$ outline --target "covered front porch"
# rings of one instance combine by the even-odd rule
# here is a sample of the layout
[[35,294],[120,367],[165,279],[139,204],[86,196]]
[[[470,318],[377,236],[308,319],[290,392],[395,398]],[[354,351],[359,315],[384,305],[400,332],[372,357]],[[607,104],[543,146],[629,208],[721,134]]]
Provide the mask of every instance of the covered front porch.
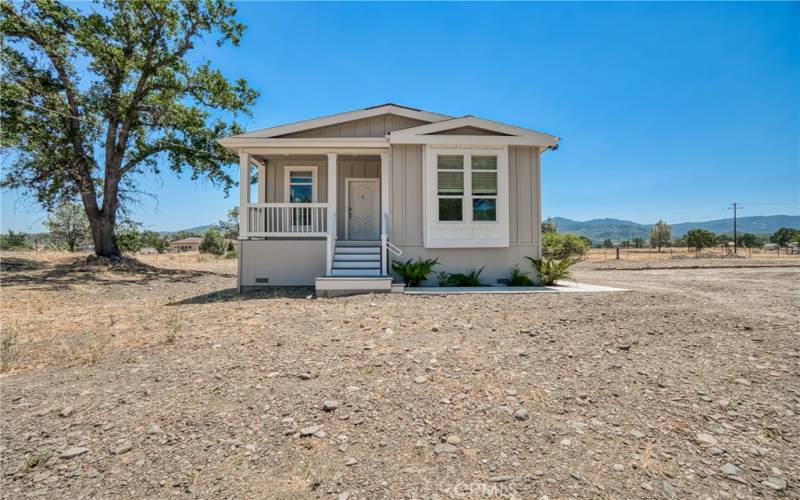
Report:
[[[325,265],[321,276],[388,276],[388,247],[390,155],[387,147],[313,149],[299,148],[256,148],[239,150],[240,162],[240,186],[250,186],[250,189],[240,189],[240,240],[294,240],[298,243],[304,240],[316,245],[324,242]],[[354,244],[360,244],[364,248],[352,250]],[[254,170],[256,182],[252,184]]]

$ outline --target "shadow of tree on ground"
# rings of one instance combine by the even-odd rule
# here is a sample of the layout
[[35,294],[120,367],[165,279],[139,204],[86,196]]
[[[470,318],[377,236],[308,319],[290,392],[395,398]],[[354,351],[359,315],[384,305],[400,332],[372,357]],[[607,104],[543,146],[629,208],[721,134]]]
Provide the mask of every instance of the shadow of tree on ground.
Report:
[[233,278],[235,274],[200,270],[184,270],[155,267],[130,258],[124,258],[116,263],[99,263],[80,258],[70,262],[54,263],[14,258],[3,258],[2,279],[3,286],[26,286],[42,289],[63,290],[78,285],[140,285],[158,281],[170,283],[191,283],[202,277],[211,276]]
[[250,290],[239,293],[236,288],[231,288],[219,290],[173,302],[167,305],[205,304],[224,302],[234,302],[248,300],[292,299],[306,299],[314,296],[314,291],[313,287],[271,287],[266,289],[256,290]]

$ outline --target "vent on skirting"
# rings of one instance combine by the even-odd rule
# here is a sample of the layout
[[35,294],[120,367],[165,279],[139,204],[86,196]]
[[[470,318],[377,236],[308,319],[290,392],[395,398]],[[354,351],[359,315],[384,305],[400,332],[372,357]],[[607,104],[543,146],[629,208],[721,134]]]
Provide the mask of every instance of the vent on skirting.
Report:
[[267,283],[269,282],[269,278],[255,278],[255,282],[258,283]]

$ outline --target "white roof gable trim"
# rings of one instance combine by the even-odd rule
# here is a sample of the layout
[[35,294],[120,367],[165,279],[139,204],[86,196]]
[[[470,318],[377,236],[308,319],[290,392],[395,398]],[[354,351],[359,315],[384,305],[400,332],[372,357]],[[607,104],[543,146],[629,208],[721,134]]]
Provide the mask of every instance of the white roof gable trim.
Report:
[[238,135],[223,139],[221,143],[230,139],[258,139],[271,138],[337,124],[388,114],[396,115],[428,122],[436,122],[450,119],[450,116],[389,104],[341,113],[259,130]]
[[[509,145],[525,145],[543,147],[553,147],[560,139],[555,136],[476,117],[467,116],[437,122],[406,129],[391,131],[388,136],[390,144],[486,144]],[[504,135],[435,135],[436,133],[464,127],[474,127]]]

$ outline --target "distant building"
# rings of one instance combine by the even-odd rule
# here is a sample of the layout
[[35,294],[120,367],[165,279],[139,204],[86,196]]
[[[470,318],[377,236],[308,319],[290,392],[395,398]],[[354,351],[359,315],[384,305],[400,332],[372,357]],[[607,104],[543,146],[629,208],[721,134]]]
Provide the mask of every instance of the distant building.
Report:
[[157,252],[156,248],[152,247],[144,247],[139,250],[140,255],[141,254],[156,254]]
[[169,244],[171,252],[186,252],[199,251],[199,247],[202,240],[202,238],[198,237],[189,237],[170,242]]

